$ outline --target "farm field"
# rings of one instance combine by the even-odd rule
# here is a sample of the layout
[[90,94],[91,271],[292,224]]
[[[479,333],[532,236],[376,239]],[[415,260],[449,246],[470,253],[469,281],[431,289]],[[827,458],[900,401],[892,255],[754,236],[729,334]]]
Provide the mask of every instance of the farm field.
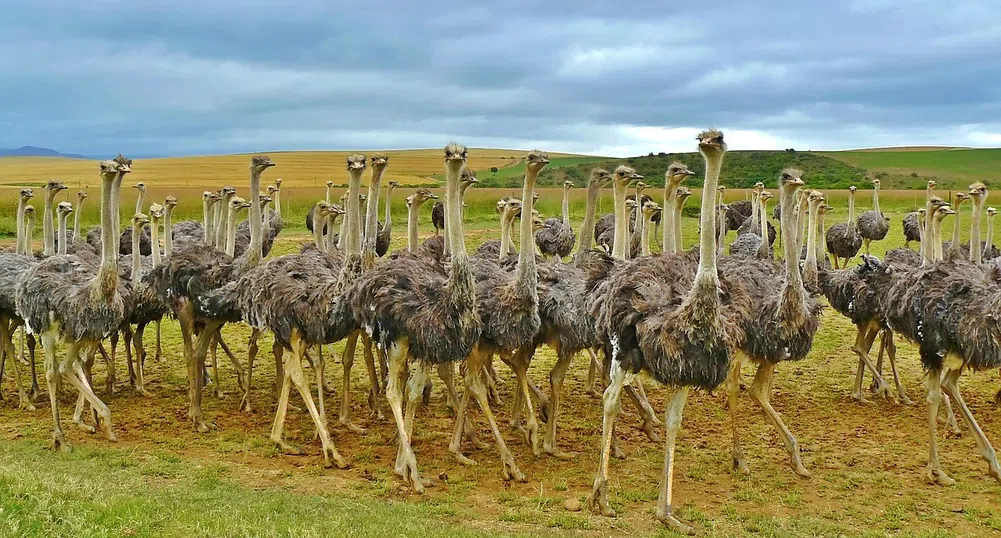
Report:
[[885,148],[878,150],[861,150],[837,152],[820,152],[820,154],[864,168],[872,174],[881,173],[886,174],[883,178],[884,187],[898,188],[904,185],[923,182],[932,179],[936,180],[941,188],[956,188],[965,186],[975,181],[991,182],[998,179],[1001,168],[1001,149],[937,148]]
[[[45,400],[33,411],[18,410],[9,380],[1,388],[6,401],[0,404],[0,527],[10,536],[376,536],[587,536],[672,535],[652,518],[664,447],[646,439],[628,402],[616,428],[628,459],[613,460],[610,498],[620,517],[610,519],[565,509],[564,502],[588,495],[596,468],[601,422],[601,400],[586,393],[587,356],[577,357],[568,376],[558,438],[560,448],[573,454],[569,461],[533,456],[521,436],[507,425],[514,378],[498,361],[504,406],[494,409],[506,441],[529,482],[503,482],[496,450],[463,448],[479,465],[460,466],[446,449],[453,425],[437,377],[431,404],[416,415],[415,448],[422,473],[436,482],[424,496],[413,495],[394,478],[395,428],[391,421],[372,418],[365,403],[368,383],[360,357],[352,374],[352,417],[369,431],[356,435],[337,424],[336,409],[340,394],[340,345],[328,348],[327,378],[337,393],[326,396],[334,443],[351,464],[350,470],[325,470],[309,416],[303,411],[290,411],[285,438],[304,449],[304,455],[281,455],[268,439],[275,400],[269,336],[262,339],[254,379],[253,414],[241,413],[233,369],[223,355],[219,360],[222,400],[206,389],[205,411],[219,429],[200,435],[186,424],[186,381],[176,321],[164,320],[162,362],[152,361],[152,329],[148,330],[147,398],[131,393],[120,357],[118,394],[104,395],[105,369],[99,362],[93,375],[99,392],[111,408],[117,444],[70,427],[65,417],[73,401],[62,401],[67,437],[76,450],[70,454],[50,452],[51,416]],[[879,401],[859,405],[848,396],[857,361],[850,351],[855,332],[849,321],[827,308],[811,354],[800,363],[779,365],[772,402],[799,440],[812,479],[800,479],[790,469],[779,437],[749,397],[741,397],[742,438],[751,476],[730,472],[730,425],[723,393],[692,392],[678,443],[675,489],[679,516],[708,536],[973,536],[1001,533],[1001,486],[989,477],[970,434],[949,438],[940,426],[943,466],[959,484],[946,488],[927,485],[922,478],[928,450],[922,372],[914,346],[900,341],[898,355],[903,380],[914,406]],[[996,371],[964,375],[960,386],[989,439],[1001,443],[1001,409],[992,402],[1000,383]],[[496,199],[517,189],[472,189],[467,196],[467,248],[498,236],[493,208]],[[921,191],[882,192],[881,207],[892,218],[888,239],[873,245],[874,255],[903,244],[899,220],[923,198]],[[322,196],[323,188],[304,190],[271,256],[296,251],[307,238],[301,224],[307,198]],[[542,388],[556,356],[545,347],[537,355],[530,375]],[[236,356],[246,357],[247,327],[230,325],[223,331]],[[828,226],[845,218],[844,192],[830,191]],[[544,215],[556,215],[560,189],[540,190],[540,209]],[[647,380],[645,387],[658,414],[666,408],[666,390]],[[405,243],[402,203],[395,203],[393,249]],[[575,188],[571,217],[576,227],[582,218],[584,190]],[[697,219],[684,218],[685,246],[696,243]],[[186,210],[199,215],[196,192],[183,192]],[[860,190],[856,210],[868,210],[872,191]],[[474,410],[481,439],[491,439],[481,414]],[[432,233],[426,206],[422,219],[421,238]],[[610,210],[611,192],[605,192],[599,212]],[[147,200],[160,199],[168,191],[155,188]],[[727,200],[743,198],[744,193],[728,189]],[[134,198],[124,195],[121,205],[129,209]],[[397,194],[400,201],[413,190],[400,188]],[[965,206],[964,229],[971,218]]]

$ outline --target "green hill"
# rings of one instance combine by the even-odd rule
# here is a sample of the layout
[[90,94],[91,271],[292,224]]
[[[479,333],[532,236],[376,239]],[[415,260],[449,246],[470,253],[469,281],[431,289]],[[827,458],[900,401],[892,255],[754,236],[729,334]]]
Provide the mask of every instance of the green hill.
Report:
[[923,188],[928,180],[936,180],[939,188],[948,189],[963,188],[976,181],[984,182],[989,186],[996,183],[996,179],[1001,177],[1001,149],[933,148],[889,148],[885,150],[864,150],[825,152],[819,154],[868,170],[875,177],[880,178],[884,187],[900,189]]

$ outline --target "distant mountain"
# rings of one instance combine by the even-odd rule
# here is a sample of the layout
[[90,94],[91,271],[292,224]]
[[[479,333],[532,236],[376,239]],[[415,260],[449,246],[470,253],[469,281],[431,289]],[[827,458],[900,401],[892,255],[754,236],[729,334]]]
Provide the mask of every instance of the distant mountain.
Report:
[[70,154],[62,153],[52,149],[32,146],[24,146],[16,149],[4,149],[0,148],[0,157],[58,157],[76,159],[90,159],[90,157],[76,154]]

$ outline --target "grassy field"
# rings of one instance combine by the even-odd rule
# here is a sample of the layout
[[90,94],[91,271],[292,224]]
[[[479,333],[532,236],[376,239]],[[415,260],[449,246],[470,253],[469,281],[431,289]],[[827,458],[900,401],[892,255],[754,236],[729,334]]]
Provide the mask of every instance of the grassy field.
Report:
[[[221,386],[230,396],[220,400],[207,391],[204,409],[219,429],[199,435],[186,424],[186,386],[176,321],[164,321],[164,361],[147,364],[147,397],[136,396],[126,385],[115,395],[103,395],[104,366],[95,367],[95,384],[111,407],[118,444],[68,426],[72,397],[62,402],[64,425],[74,453],[50,453],[51,417],[46,400],[33,413],[15,409],[16,395],[7,381],[2,388],[7,403],[0,405],[0,524],[4,536],[361,536],[475,536],[479,535],[600,536],[671,535],[652,518],[664,447],[645,439],[633,408],[626,404],[617,430],[628,458],[612,462],[611,500],[620,517],[609,519],[564,509],[566,499],[585,499],[595,473],[602,404],[585,391],[586,357],[578,357],[569,374],[559,434],[560,447],[574,455],[570,461],[533,457],[521,436],[507,426],[508,405],[495,409],[504,435],[529,482],[503,482],[495,448],[466,452],[480,464],[471,468],[457,464],[446,449],[453,425],[438,382],[431,405],[418,413],[414,444],[423,474],[436,482],[424,497],[412,495],[392,476],[395,426],[369,415],[365,399],[368,383],[359,356],[353,373],[352,414],[368,433],[351,433],[336,422],[337,395],[326,396],[334,441],[351,463],[350,470],[325,470],[307,413],[290,411],[286,438],[304,449],[304,456],[283,455],[267,440],[274,406],[274,366],[262,355],[255,373],[254,414],[239,413],[236,383],[228,361],[220,356]],[[916,405],[908,406],[879,401],[863,406],[848,397],[856,360],[850,350],[855,331],[848,321],[827,308],[811,354],[802,362],[779,366],[772,401],[802,445],[804,461],[815,476],[807,481],[792,474],[778,436],[748,397],[741,400],[742,435],[751,477],[729,471],[730,431],[723,392],[692,394],[678,444],[676,491],[679,514],[707,536],[969,536],[1001,533],[1001,486],[989,477],[969,434],[940,442],[944,467],[959,484],[949,489],[925,485],[922,476],[928,452],[922,374],[915,347],[901,341],[898,354],[903,381]],[[1001,416],[991,401],[999,383],[994,372],[963,376],[966,399],[990,439],[1001,440]],[[467,247],[496,236],[492,202],[513,189],[475,189],[469,192]],[[881,204],[893,223],[887,240],[874,244],[875,255],[902,243],[899,220],[924,196],[921,192],[885,193]],[[307,236],[291,226],[279,239],[273,255],[296,251]],[[248,328],[230,325],[224,332],[236,355],[245,358]],[[556,357],[544,348],[537,354],[531,375],[542,385]],[[667,391],[648,381],[647,392],[659,413],[665,409]],[[828,192],[836,208],[827,225],[845,217],[843,192]],[[339,344],[327,375],[333,386],[340,389]],[[684,218],[685,246],[696,242],[696,218]],[[554,214],[560,200],[555,191],[543,193],[544,213]],[[582,219],[582,193],[577,189],[572,209],[575,226]],[[511,401],[513,382],[500,386],[505,405]],[[478,411],[474,411],[483,440],[491,437]],[[392,248],[405,242],[401,219]],[[862,191],[857,210],[869,208],[868,192]],[[432,233],[425,213],[421,236]],[[610,208],[609,194],[603,195],[602,212]],[[510,371],[498,364],[502,377],[511,379]],[[270,349],[270,337],[263,338],[261,351]],[[120,359],[119,380],[127,375]],[[744,194],[728,191],[728,200]]]
[[929,148],[890,148],[883,150],[862,150],[838,152],[822,152],[822,154],[868,170],[872,174],[883,173],[881,179],[886,187],[898,188],[907,185],[922,184],[930,179],[937,180],[939,188],[962,188],[975,181],[982,181],[990,185],[997,180],[1001,164],[1001,149]]

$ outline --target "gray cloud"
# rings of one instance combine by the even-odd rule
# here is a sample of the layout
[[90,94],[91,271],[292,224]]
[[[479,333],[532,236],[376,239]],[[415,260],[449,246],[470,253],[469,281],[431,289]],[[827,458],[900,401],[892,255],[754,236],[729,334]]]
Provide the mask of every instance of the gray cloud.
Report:
[[959,2],[860,0],[821,7],[770,0],[753,4],[731,2],[664,8],[661,2],[509,2],[504,6],[472,6],[440,1],[297,2],[295,7],[276,8],[260,0],[233,2],[95,0],[84,6],[51,0],[5,7],[0,29],[0,147],[34,144],[83,153],[189,154],[256,150],[435,146],[453,138],[471,145],[540,146],[553,150],[626,153],[691,149],[693,130],[710,124],[732,131],[746,147],[838,148],[906,144],[997,145],[1000,139],[1001,15],[988,0]]

